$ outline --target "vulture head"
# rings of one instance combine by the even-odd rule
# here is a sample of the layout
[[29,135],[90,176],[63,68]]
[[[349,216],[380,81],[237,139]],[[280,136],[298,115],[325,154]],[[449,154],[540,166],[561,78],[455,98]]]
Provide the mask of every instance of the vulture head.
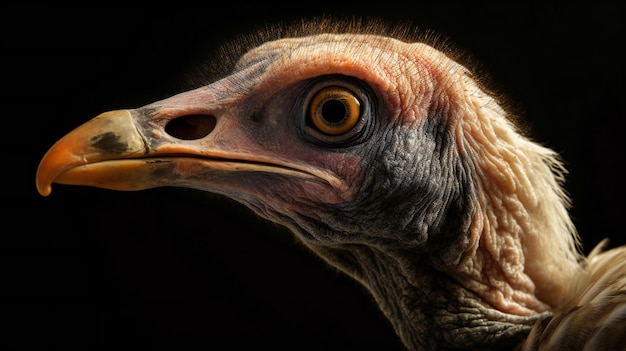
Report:
[[[92,186],[120,190],[138,190],[164,186],[187,187],[224,195],[242,203],[263,218],[289,228],[298,239],[325,261],[365,285],[408,349],[509,349],[525,340],[534,327],[537,334],[555,314],[566,309],[574,291],[573,282],[585,273],[585,261],[579,252],[577,234],[568,214],[568,199],[561,186],[565,171],[556,153],[525,136],[498,98],[460,60],[461,56],[433,37],[415,34],[410,30],[367,21],[339,22],[323,19],[286,29],[277,28],[241,38],[236,47],[227,47],[223,53],[245,52],[235,57],[221,76],[194,89],[136,109],[105,112],[75,129],[56,143],[41,161],[37,176],[37,189],[43,196],[50,195],[52,183]],[[229,60],[221,55],[215,64],[221,68]]]

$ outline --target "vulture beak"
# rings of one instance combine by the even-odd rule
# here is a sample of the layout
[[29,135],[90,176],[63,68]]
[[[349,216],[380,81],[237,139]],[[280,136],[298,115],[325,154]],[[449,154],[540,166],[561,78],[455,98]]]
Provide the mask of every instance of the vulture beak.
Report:
[[[50,195],[52,183],[91,186],[116,190],[139,190],[163,186],[181,186],[220,192],[233,188],[251,187],[250,183],[240,177],[233,177],[233,172],[260,172],[285,175],[291,178],[314,180],[318,183],[327,183],[328,174],[309,165],[280,156],[280,146],[268,149],[259,142],[259,133],[251,133],[250,128],[260,129],[250,123],[247,107],[236,104],[240,99],[230,97],[224,101],[211,102],[211,89],[205,87],[175,96],[135,110],[119,110],[104,113],[80,126],[59,140],[46,154],[40,163],[37,174],[37,189],[42,196]],[[266,132],[262,137],[266,140],[272,136]],[[239,118],[242,114],[249,118]]]
[[37,174],[37,189],[41,195],[46,196],[51,194],[51,183],[94,186],[122,190],[139,190],[149,188],[151,183],[149,174],[164,168],[167,164],[158,163],[158,159],[139,159],[148,153],[142,137],[133,123],[132,113],[128,110],[119,110],[104,113],[79,127],[58,141],[46,154],[40,163]]

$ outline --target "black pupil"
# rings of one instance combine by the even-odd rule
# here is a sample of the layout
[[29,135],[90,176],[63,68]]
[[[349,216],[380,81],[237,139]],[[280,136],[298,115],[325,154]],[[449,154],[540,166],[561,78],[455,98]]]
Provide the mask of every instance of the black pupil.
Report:
[[326,121],[333,124],[341,122],[345,117],[347,112],[344,103],[339,100],[329,100],[325,102],[322,107],[322,115]]

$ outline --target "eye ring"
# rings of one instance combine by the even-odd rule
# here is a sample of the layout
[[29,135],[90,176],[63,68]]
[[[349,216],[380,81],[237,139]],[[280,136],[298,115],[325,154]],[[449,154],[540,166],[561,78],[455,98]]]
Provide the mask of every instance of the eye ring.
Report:
[[309,107],[309,113],[311,122],[316,129],[324,134],[333,136],[345,134],[357,125],[361,116],[361,102],[353,92],[345,88],[337,86],[329,86],[318,91],[311,100]]

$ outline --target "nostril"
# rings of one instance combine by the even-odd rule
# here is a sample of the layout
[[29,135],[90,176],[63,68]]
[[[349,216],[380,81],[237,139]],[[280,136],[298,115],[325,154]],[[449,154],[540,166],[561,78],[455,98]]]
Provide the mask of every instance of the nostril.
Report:
[[216,117],[209,115],[185,115],[172,120],[165,125],[165,131],[170,135],[176,138],[186,140],[193,140],[202,138],[209,134],[215,128],[216,122]]

